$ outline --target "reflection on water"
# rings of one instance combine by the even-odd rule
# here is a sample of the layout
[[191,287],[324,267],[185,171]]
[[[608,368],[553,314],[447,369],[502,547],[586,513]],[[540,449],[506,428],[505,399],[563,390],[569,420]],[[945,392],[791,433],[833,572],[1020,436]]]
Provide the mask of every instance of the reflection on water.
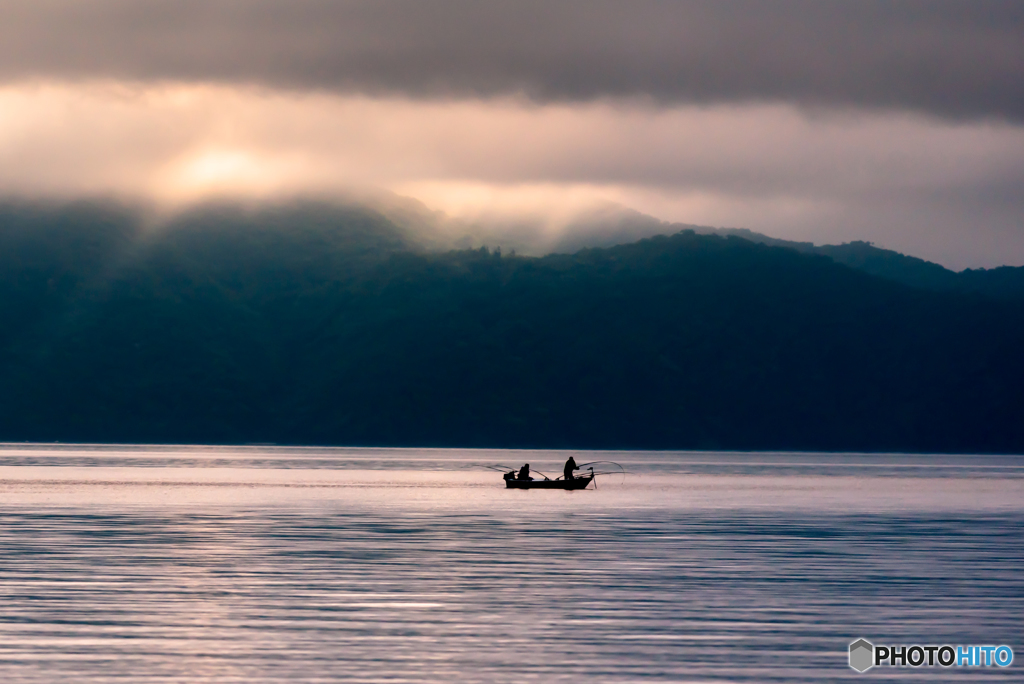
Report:
[[0,671],[5,681],[522,681],[826,681],[868,677],[962,681],[1019,679],[1020,668],[874,671],[858,676],[846,666],[846,644],[861,635],[880,643],[1008,643],[1020,656],[1024,597],[1024,464],[1020,458],[791,454],[575,454],[577,462],[609,458],[624,464],[630,475],[600,478],[596,492],[506,491],[497,473],[472,469],[472,463],[529,463],[544,472],[558,473],[566,453],[245,448],[42,447],[7,445],[0,452]]

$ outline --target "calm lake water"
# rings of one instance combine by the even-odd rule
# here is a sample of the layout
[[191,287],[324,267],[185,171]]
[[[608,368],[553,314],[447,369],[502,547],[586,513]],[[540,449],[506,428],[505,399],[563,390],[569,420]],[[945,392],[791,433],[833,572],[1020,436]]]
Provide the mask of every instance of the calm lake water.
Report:
[[[1024,681],[1024,459],[1017,457],[799,454],[572,452],[578,462],[613,459],[630,474],[598,477],[598,489],[578,492],[505,490],[499,474],[472,467],[477,464],[530,465],[554,476],[569,452],[434,450],[0,445],[0,678],[6,682],[315,682],[319,681],[606,682],[667,681],[819,682],[835,680]],[[881,644],[1008,644],[1017,656],[1010,668],[877,669],[860,676],[847,667],[847,645],[860,636]]]

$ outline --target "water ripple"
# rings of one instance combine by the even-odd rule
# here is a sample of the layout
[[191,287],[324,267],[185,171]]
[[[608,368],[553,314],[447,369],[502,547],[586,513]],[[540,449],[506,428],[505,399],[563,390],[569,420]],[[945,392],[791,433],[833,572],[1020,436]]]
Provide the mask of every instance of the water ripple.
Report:
[[[358,458],[325,468],[251,466],[244,458],[231,468],[194,466],[202,451],[195,447],[187,464],[164,460],[156,467],[114,462],[125,454],[89,451],[14,466],[18,453],[2,455],[0,523],[0,674],[9,682],[260,682],[301,681],[423,682],[838,681],[857,677],[846,665],[846,644],[861,635],[883,643],[1009,643],[1018,652],[1024,601],[1024,511],[1020,478],[963,477],[951,478],[882,478],[862,470],[853,475],[863,486],[847,498],[848,466],[810,462],[794,472],[701,473],[634,462],[636,478],[577,493],[504,491],[492,475],[466,472],[467,458],[457,452],[445,468],[371,469]],[[876,679],[1019,680],[1017,665],[1012,668],[874,671]],[[532,453],[538,464],[562,455]]]

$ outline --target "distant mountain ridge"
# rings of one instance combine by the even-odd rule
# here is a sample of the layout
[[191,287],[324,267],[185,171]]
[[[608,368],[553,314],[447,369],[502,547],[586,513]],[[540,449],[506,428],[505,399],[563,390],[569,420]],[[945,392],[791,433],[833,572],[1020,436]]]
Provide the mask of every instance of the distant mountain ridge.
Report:
[[414,233],[416,208],[404,226],[367,207],[306,203],[248,207],[212,204],[159,222],[141,220],[138,208],[99,203],[0,206],[0,441],[166,442],[604,448],[1024,452],[1024,301],[909,287],[836,263],[831,257],[728,235],[702,235],[690,230],[609,247],[532,258],[483,248],[440,251]]
[[537,256],[553,253],[573,253],[586,248],[615,246],[658,235],[670,235],[689,229],[697,233],[739,237],[752,242],[826,256],[839,263],[869,274],[909,286],[939,292],[973,293],[1004,299],[1024,299],[1024,266],[972,269],[956,272],[941,265],[861,241],[855,241],[838,245],[823,245],[775,238],[743,228],[724,228],[669,222],[614,204],[595,207],[579,214],[557,229],[546,229],[538,217],[489,224],[448,218],[437,212],[433,212],[415,200],[379,195],[366,200],[367,204],[415,235],[414,241],[428,249],[466,248],[485,245]]
[[812,243],[790,241],[773,238],[744,229],[700,229],[701,232],[731,235],[762,244],[790,248],[805,253],[819,254],[830,257],[837,262],[878,277],[911,286],[938,292],[953,292],[976,293],[999,298],[1024,298],[1024,267],[1014,267],[1004,266],[991,269],[967,269],[957,273],[938,264],[891,250],[879,248],[868,242],[856,241],[839,245],[828,245],[816,246]]

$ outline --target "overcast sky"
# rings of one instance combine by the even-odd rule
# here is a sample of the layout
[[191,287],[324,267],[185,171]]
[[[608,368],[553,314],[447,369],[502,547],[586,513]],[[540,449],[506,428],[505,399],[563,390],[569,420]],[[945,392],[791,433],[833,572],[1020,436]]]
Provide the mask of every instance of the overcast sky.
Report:
[[821,243],[863,239],[956,267],[1024,264],[1024,2],[735,1],[685,2],[386,0],[339,2],[320,0],[7,0],[0,23],[0,193],[54,196],[120,192],[177,204],[217,193],[250,196],[337,192],[352,186],[385,187],[458,215],[523,210],[565,214],[566,209],[611,200],[670,221],[736,227]]

